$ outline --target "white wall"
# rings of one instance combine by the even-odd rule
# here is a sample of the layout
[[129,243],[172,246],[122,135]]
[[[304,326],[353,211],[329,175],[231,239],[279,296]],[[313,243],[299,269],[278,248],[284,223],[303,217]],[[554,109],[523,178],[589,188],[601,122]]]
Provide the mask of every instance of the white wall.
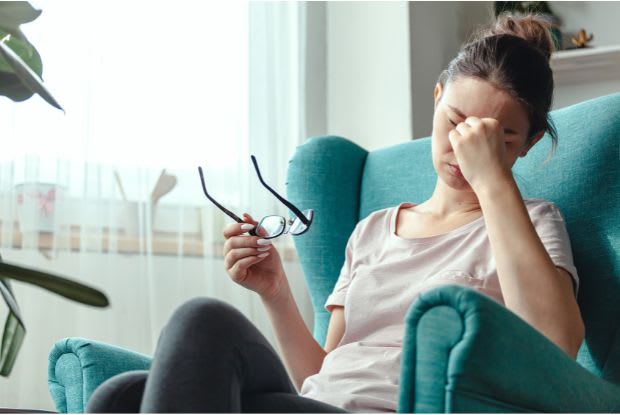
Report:
[[[418,1],[412,2],[308,2],[315,11],[313,16],[317,28],[309,33],[309,45],[314,44],[311,63],[314,72],[308,75],[308,102],[313,105],[308,110],[309,135],[328,134],[342,135],[370,150],[430,135],[432,131],[433,102],[432,93],[438,76],[478,26],[488,23],[493,15],[493,1],[443,2]],[[552,9],[562,20],[564,34],[577,32],[582,27],[594,35],[593,46],[620,44],[620,31],[615,24],[620,16],[620,2],[553,2],[549,3]],[[617,84],[599,83],[557,87],[554,109],[596,96],[618,91]],[[316,45],[323,45],[328,52],[324,56]],[[327,116],[322,115],[322,107],[326,108]],[[323,24],[327,33],[323,37]]]
[[408,33],[409,29],[407,2],[327,2],[326,7],[327,15],[327,131],[331,134],[345,136],[370,151],[382,147],[400,143],[411,138],[411,101],[409,45]]
[[620,92],[620,72],[618,75],[618,80],[612,81],[613,80],[586,82],[570,85],[563,85],[555,88],[553,100],[552,110],[563,108],[589,99],[614,93]]
[[594,36],[591,45],[596,46],[616,45],[620,44],[620,31],[617,24],[620,20],[620,1],[554,1],[549,3],[551,9],[562,21],[562,31],[574,35],[581,29],[585,29],[588,35],[592,33]]
[[307,2],[306,17],[307,21],[306,52],[306,91],[305,113],[306,119],[306,133],[308,137],[328,134],[327,123],[327,15],[326,2],[320,1]]
[[[551,10],[561,19],[564,47],[571,46],[570,37],[575,35],[581,29],[585,29],[587,35],[593,34],[593,40],[588,44],[594,48],[620,45],[620,30],[617,25],[620,20],[620,1],[601,1],[585,2],[581,1],[569,2],[559,1],[550,3]],[[554,96],[553,109],[559,109],[588,99],[613,93],[620,92],[620,68],[617,69],[615,78],[608,77],[601,79],[591,70],[584,68],[583,71],[591,75],[577,82],[566,82],[560,83],[557,76]],[[618,62],[617,56],[613,62]],[[607,61],[611,61],[608,56]]]
[[431,135],[434,109],[433,98],[433,91],[438,77],[441,72],[457,54],[461,46],[467,39],[475,28],[489,19],[492,13],[492,2],[436,2],[418,1],[410,3],[409,11],[410,17],[411,69],[412,98],[413,138],[421,138]]
[[328,134],[343,135],[370,151],[379,148],[430,135],[432,128],[433,101],[432,94],[437,77],[475,27],[489,18],[492,2],[308,2],[307,75],[306,117],[309,136]]

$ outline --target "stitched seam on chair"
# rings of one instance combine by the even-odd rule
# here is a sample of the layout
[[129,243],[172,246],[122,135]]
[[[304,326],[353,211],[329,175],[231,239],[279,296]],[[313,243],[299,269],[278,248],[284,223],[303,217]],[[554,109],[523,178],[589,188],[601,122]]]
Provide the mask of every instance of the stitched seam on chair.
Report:
[[[445,375],[443,380],[445,386],[444,391],[448,391],[448,374],[449,360],[453,350],[458,344],[462,342],[466,331],[467,331],[467,326],[465,322],[465,312],[460,308],[463,300],[463,296],[468,295],[468,290],[461,290],[456,294],[455,302],[440,302],[429,307],[427,302],[425,303],[426,309],[418,314],[413,325],[415,336],[416,345],[415,352],[417,356],[419,348],[417,346],[419,339],[417,331],[420,318],[427,312],[433,308],[441,306],[447,306],[455,310],[461,319],[463,329],[460,337],[448,350],[446,362],[447,362]],[[415,371],[419,368],[416,361],[413,372],[409,372],[409,376],[414,376],[413,386],[414,390],[413,403],[411,406],[415,411],[415,375],[416,377]],[[444,392],[443,407],[445,410],[446,402],[445,393]],[[477,307],[475,311],[480,311]],[[413,360],[417,361],[417,357]]]
[[[518,409],[519,411],[542,412],[540,411],[523,408],[489,398],[476,392],[464,390],[459,388],[458,390],[455,388],[450,386],[448,382],[448,374],[446,370],[446,377],[444,380],[446,386],[445,391],[450,391],[454,394],[460,394],[483,401],[495,404],[499,406],[504,406],[507,408],[512,408],[513,411]],[[453,306],[461,318],[463,326],[461,337],[450,349],[449,356],[452,352],[452,349],[461,342],[467,329],[465,321],[464,314],[459,307],[455,307]],[[463,300],[463,296],[467,295],[467,290],[461,290],[456,297],[456,304],[460,306],[460,305]],[[444,396],[444,411],[446,408],[446,404],[445,393]],[[478,308],[477,312],[481,312]]]
[[[444,385],[446,385],[443,391],[447,390],[448,382],[448,369],[450,365],[450,358],[452,354],[452,349],[462,341],[466,330],[465,319],[461,310],[453,305],[451,305],[452,307],[457,313],[461,320],[462,330],[460,338],[449,348],[447,352],[446,363],[446,369],[444,373]],[[465,291],[462,291],[457,294],[457,304],[460,304],[461,298],[464,295]],[[443,408],[445,412],[446,406],[446,395],[444,392],[443,397]]]
[[[443,383],[447,387],[443,389],[447,391],[448,379],[448,370],[450,358],[453,348],[460,343],[463,339],[465,331],[465,324],[462,311],[458,308],[452,304],[448,303],[438,303],[427,309],[422,313],[420,315],[416,322],[416,343],[418,342],[417,330],[420,319],[425,314],[434,308],[442,306],[447,306],[455,311],[459,317],[460,317],[463,329],[460,337],[451,347],[447,349],[446,358],[446,368],[443,379]],[[444,392],[443,397],[442,406],[445,411],[446,405],[446,397]],[[460,296],[465,295],[461,292],[457,294],[457,304],[460,300]],[[419,349],[416,344],[416,355]],[[414,405],[413,407],[415,411],[415,396],[414,399]],[[416,363],[416,370],[418,366]],[[414,388],[415,386],[415,380],[414,382]]]
[[[80,374],[82,386],[82,410],[84,410],[86,406],[85,400],[84,379],[84,375],[82,370],[80,370]],[[56,366],[57,366],[58,361],[62,356],[67,355],[73,356],[77,359],[81,369],[82,363],[79,357],[75,352],[71,351],[72,352],[64,352],[60,355],[56,361]],[[66,387],[62,386],[64,390],[65,404],[68,413],[69,410],[68,405],[69,407],[69,402],[67,398],[66,391]],[[56,378],[58,378],[58,376],[56,373]]]
[[[66,390],[65,386],[59,383],[57,379],[56,370],[57,364],[58,366],[58,362],[59,356],[56,360],[54,367],[54,375],[55,379],[49,380],[48,379],[48,384],[51,382],[58,386],[60,388],[62,388],[62,395],[60,395],[64,397],[64,402],[65,410],[69,411],[68,410],[68,404],[66,394]],[[60,409],[56,403],[54,403],[57,409],[61,410]],[[48,388],[49,390],[49,385]]]
[[[70,352],[62,353],[64,354],[73,355],[78,361],[80,368],[80,375],[81,379],[80,379],[82,386],[82,411],[84,411],[86,407],[86,400],[85,386],[83,368],[83,363],[80,358],[80,356],[75,352],[77,351],[72,351]],[[69,410],[68,405],[68,399],[67,402],[67,411]]]
[[540,413],[544,412],[544,411],[525,408],[501,401],[494,399],[476,392],[464,390],[460,388],[459,389],[446,387],[447,391],[451,391],[455,395],[461,395],[488,403],[492,404],[503,409],[508,409],[512,412],[521,412],[525,411],[530,412]]

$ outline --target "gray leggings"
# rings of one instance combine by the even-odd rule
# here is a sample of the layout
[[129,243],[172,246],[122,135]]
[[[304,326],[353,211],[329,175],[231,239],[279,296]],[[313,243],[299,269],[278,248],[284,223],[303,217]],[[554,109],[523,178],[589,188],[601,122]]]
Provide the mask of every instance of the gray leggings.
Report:
[[346,413],[347,411],[320,401],[300,396],[291,382],[285,368],[276,352],[256,327],[238,310],[226,302],[208,297],[198,297],[186,302],[176,309],[160,336],[150,369],[125,372],[110,378],[101,384],[92,395],[86,406],[86,413],[134,413],[141,412],[160,413],[164,412],[219,413],[233,412],[274,413]]

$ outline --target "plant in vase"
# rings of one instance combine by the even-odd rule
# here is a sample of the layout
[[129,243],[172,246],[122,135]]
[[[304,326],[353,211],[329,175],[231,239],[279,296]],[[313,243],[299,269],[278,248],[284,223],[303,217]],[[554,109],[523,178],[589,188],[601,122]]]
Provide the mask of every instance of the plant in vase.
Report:
[[[64,111],[60,105],[44,86],[41,78],[42,72],[42,62],[39,54],[20,29],[21,24],[31,22],[40,15],[41,11],[33,8],[28,2],[20,1],[0,2],[0,94],[16,102],[27,100],[36,93],[52,106]],[[9,309],[4,328],[0,350],[0,375],[8,377],[12,369],[26,333],[25,326],[17,301],[11,289],[10,279],[33,284],[75,301],[97,307],[107,307],[109,303],[107,297],[100,291],[67,278],[43,271],[5,262],[0,258],[0,293]]]

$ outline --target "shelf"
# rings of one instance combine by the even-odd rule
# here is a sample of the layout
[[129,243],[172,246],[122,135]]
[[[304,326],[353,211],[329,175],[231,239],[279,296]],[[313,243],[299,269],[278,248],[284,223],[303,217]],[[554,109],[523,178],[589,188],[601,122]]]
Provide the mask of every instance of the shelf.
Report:
[[[205,249],[204,243],[201,233],[186,233],[154,231],[149,238],[141,237],[119,230],[101,229],[99,235],[86,235],[79,225],[74,225],[64,231],[57,234],[46,232],[22,233],[17,222],[13,222],[12,242],[2,244],[5,246],[9,245],[13,249],[26,249],[30,247],[37,249],[47,258],[51,259],[50,252],[54,251],[69,252],[87,252],[105,254],[136,255],[145,255],[145,250],[156,256],[173,256],[223,258],[224,241],[213,241],[210,249]],[[288,246],[282,241],[274,240],[273,244],[278,251],[282,260],[286,262],[299,260],[295,247]],[[0,221],[0,229],[7,226]],[[84,237],[88,237],[89,241],[80,241]],[[94,247],[87,247],[88,243],[94,244]],[[4,242],[0,233],[0,243]],[[150,243],[147,251],[147,243]],[[94,236],[98,237],[93,241]]]
[[616,80],[620,81],[620,45],[611,45],[579,49],[575,49],[558,51],[553,53],[550,62],[554,75],[554,81],[556,85],[587,82],[596,82],[612,80]]

